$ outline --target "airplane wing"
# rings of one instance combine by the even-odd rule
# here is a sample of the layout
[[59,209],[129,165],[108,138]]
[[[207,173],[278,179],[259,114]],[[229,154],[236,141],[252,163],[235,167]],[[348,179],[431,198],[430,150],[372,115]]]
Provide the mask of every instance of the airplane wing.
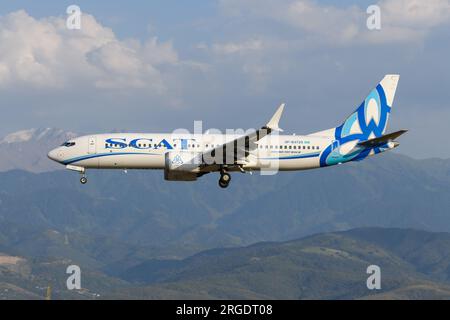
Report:
[[279,127],[279,123],[285,104],[283,103],[278,108],[268,123],[264,126],[257,130],[221,145],[213,149],[205,151],[202,155],[203,162],[202,171],[213,171],[218,170],[223,166],[229,167],[238,166],[253,150],[257,149],[257,141],[258,141],[275,131],[283,131]]
[[392,141],[408,131],[409,130],[399,130],[399,131],[387,134],[380,137],[375,138],[360,142],[356,145],[361,147],[370,148],[376,147],[378,146],[386,143]]

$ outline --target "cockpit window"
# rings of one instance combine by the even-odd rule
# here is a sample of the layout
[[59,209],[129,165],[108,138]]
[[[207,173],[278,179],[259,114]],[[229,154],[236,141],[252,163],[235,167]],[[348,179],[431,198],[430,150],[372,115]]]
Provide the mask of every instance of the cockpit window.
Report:
[[71,147],[75,145],[77,143],[73,142],[66,142],[62,144],[62,146],[69,147]]

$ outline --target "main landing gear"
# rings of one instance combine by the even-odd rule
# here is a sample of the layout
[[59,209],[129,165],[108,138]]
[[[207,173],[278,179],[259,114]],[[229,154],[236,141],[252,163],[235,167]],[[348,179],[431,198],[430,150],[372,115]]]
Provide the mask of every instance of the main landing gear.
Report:
[[221,176],[219,180],[219,186],[222,188],[227,188],[231,180],[231,175],[224,171],[221,171]]

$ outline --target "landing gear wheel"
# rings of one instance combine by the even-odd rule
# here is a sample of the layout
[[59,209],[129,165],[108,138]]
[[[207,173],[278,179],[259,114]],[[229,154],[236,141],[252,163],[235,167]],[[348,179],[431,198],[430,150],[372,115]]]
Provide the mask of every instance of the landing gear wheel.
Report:
[[86,184],[87,182],[87,178],[83,176],[83,177],[80,178],[80,183],[82,184]]
[[224,182],[224,181],[220,179],[219,182],[219,186],[222,188],[227,188],[229,184],[229,182]]
[[227,173],[222,173],[220,178],[219,181],[219,186],[222,188],[227,188],[231,180],[231,176]]
[[225,182],[229,183],[231,179],[231,178],[230,174],[226,173],[224,173],[222,174],[220,179]]

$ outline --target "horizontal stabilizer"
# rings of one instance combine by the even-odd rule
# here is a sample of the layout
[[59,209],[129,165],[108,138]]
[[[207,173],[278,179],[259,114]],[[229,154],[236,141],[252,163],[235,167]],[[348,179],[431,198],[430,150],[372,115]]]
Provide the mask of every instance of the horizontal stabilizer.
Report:
[[380,137],[375,138],[360,142],[356,145],[363,147],[370,148],[378,146],[389,142],[392,141],[408,131],[409,130],[402,130],[395,132],[380,136]]

